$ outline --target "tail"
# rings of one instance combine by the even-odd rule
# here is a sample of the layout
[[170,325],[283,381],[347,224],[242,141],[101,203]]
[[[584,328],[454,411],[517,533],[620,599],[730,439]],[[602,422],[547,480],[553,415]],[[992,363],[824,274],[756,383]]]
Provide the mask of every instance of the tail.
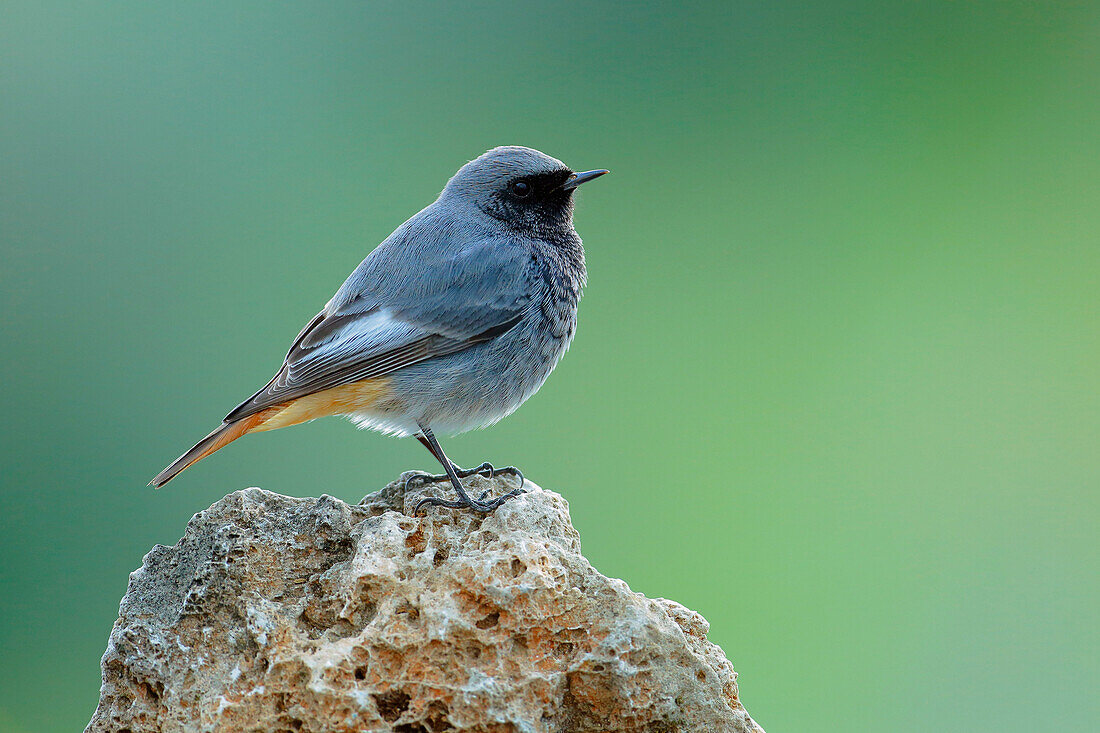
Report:
[[219,450],[235,440],[249,432],[263,422],[268,417],[267,410],[236,421],[224,423],[199,442],[156,476],[148,485],[159,489],[174,477],[193,464]]

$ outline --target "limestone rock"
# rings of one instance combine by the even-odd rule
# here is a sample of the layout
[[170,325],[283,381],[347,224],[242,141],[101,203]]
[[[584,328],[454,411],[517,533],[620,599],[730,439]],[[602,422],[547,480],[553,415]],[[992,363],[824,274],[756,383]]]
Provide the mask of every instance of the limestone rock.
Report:
[[[101,698],[87,731],[303,731],[485,732],[688,731],[762,732],[739,703],[734,670],[720,648],[706,640],[707,621],[677,603],[633,593],[623,581],[601,576],[585,559],[564,498],[527,482],[528,492],[488,516],[436,507],[415,518],[411,510],[423,495],[442,495],[444,484],[407,490],[399,480],[353,506],[331,497],[296,499],[254,488],[232,493],[191,519],[182,539],[173,547],[155,546],[132,575],[103,658]],[[469,479],[472,490],[508,491],[513,478],[484,479]]]

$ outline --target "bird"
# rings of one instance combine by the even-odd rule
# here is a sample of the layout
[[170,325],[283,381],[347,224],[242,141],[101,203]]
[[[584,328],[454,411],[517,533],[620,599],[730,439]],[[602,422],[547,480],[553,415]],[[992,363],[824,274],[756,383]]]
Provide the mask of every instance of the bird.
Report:
[[[410,479],[450,482],[458,498],[426,497],[413,510],[434,506],[490,513],[523,491],[524,476],[514,467],[494,468],[489,461],[467,470],[449,461],[434,432],[455,434],[495,424],[537,392],[570,345],[576,331],[578,303],[587,281],[584,247],[572,223],[576,188],[609,172],[605,168],[577,172],[545,153],[524,146],[500,146],[459,167],[434,202],[411,217],[365,257],[316,316],[311,319],[294,340],[279,370],[266,385],[233,409],[213,431],[152,479],[149,485],[160,488],[185,469],[246,434],[277,429],[331,415],[345,416],[359,426],[397,437],[415,436],[445,469],[441,476],[416,472]],[[469,495],[460,480],[476,474],[490,477],[505,473],[517,475],[520,487],[491,500]]]

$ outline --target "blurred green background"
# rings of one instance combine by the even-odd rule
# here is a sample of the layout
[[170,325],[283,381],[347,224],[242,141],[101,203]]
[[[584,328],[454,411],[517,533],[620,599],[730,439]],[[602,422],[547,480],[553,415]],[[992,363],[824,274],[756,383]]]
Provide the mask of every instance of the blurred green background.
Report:
[[356,500],[410,468],[434,468],[419,444],[361,432],[337,418],[244,439],[155,493],[144,484],[274,372],[289,342],[372,246],[431,199],[458,166],[498,143],[536,146],[578,168],[609,167],[614,174],[584,189],[575,220],[587,246],[591,277],[574,346],[540,394],[500,426],[444,442],[456,462],[516,462],[532,480],[566,495],[591,562],[646,595],[671,597],[704,614],[738,671],[744,704],[768,731],[1095,731],[1100,714],[1100,379],[1100,7],[1094,3],[569,4],[255,3],[31,3],[0,5],[0,297],[4,346],[0,545],[0,729],[14,733],[79,730],[98,700],[99,662],[129,574],[153,543],[175,543],[192,514],[241,486]]

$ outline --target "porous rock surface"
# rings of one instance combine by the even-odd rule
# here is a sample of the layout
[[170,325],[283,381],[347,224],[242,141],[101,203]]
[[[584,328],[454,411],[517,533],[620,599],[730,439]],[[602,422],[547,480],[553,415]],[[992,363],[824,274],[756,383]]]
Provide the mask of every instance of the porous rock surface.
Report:
[[[585,559],[564,498],[527,482],[527,492],[488,516],[436,507],[412,517],[417,499],[442,493],[443,484],[405,489],[399,480],[353,506],[331,497],[297,499],[255,488],[234,492],[192,518],[182,539],[173,547],[155,546],[132,575],[103,658],[101,700],[86,730],[138,733],[149,731],[464,732],[726,731],[763,733],[739,703],[735,672],[720,648],[707,640],[708,623],[698,614],[674,602],[633,593],[623,581],[602,576]],[[481,479],[468,479],[473,490],[507,491],[514,478]]]

